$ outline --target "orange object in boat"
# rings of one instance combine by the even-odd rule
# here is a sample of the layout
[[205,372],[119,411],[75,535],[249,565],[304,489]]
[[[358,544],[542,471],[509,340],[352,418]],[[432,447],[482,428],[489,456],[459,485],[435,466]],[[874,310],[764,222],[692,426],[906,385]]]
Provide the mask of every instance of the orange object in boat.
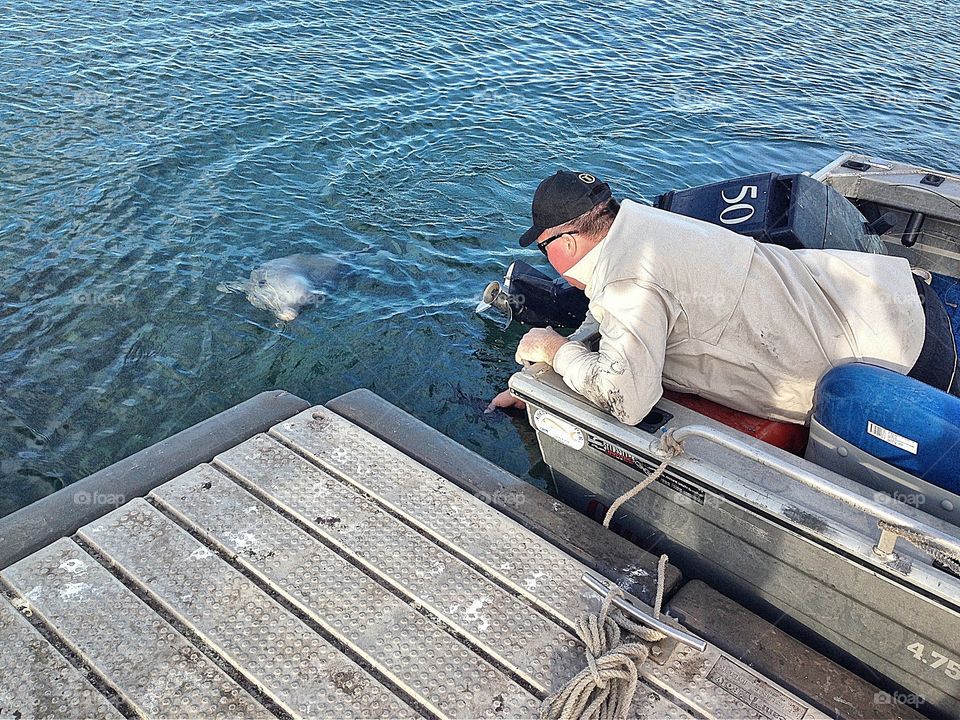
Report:
[[809,430],[806,426],[766,419],[726,407],[720,404],[693,394],[664,390],[664,397],[670,400],[765,442],[802,457],[808,440]]

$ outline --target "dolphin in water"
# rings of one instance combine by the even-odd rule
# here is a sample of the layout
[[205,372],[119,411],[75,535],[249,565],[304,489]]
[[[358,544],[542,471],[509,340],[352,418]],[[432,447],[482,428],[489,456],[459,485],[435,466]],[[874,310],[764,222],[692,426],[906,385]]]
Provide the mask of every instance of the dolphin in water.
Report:
[[303,308],[323,302],[326,296],[324,290],[332,285],[342,272],[344,265],[339,259],[325,255],[297,254],[270,260],[251,271],[249,280],[222,283],[216,288],[222,292],[243,292],[251,304],[258,308],[270,311],[280,322],[294,321]]

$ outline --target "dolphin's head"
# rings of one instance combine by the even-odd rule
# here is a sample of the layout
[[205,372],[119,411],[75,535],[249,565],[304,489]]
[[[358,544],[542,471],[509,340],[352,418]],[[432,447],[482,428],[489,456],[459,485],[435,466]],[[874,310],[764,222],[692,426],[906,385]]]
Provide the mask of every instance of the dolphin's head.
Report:
[[280,321],[289,322],[297,318],[304,307],[322,302],[327,298],[322,288],[329,287],[342,270],[343,264],[335,258],[319,255],[298,254],[268,261],[261,266],[252,270],[248,280],[224,282],[217,286],[220,292],[243,292],[253,306],[271,312]]
[[317,301],[318,294],[307,278],[297,273],[279,273],[266,271],[263,267],[252,271],[247,290],[247,300],[256,307],[270,311],[281,321],[286,322],[294,320],[299,314],[302,307],[313,304]]

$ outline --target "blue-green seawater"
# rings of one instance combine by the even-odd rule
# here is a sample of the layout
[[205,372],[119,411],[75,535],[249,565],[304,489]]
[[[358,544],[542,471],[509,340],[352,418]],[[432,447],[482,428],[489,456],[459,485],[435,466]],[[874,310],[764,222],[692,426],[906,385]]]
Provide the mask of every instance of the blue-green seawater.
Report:
[[[608,180],[617,194],[648,200],[666,190],[752,172],[816,169],[849,148],[944,169],[960,166],[960,11],[957,4],[928,0],[809,0],[536,2],[396,0],[209,2],[3,2],[0,7],[0,512],[4,514],[265,389],[284,388],[316,403],[364,386],[505,467],[527,478],[538,454],[523,421],[480,411],[511,374],[519,327],[504,333],[472,313],[480,290],[515,256],[541,263],[538,253],[515,248],[537,181],[562,166],[589,170]],[[261,261],[295,253],[338,253],[355,267],[325,301],[282,329],[238,294],[220,294],[218,283],[244,277]]]

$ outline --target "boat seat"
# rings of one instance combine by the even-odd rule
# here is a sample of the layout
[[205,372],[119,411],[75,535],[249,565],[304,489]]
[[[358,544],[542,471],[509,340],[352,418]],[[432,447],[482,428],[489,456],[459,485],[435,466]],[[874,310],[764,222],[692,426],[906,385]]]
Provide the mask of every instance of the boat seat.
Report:
[[960,409],[960,398],[888,369],[864,363],[850,363],[832,369],[821,378],[816,390],[808,444],[805,458],[960,526]]
[[710,418],[765,442],[799,456],[803,455],[808,437],[808,431],[806,426],[766,419],[733,409],[694,394],[682,393],[664,389],[664,397]]

